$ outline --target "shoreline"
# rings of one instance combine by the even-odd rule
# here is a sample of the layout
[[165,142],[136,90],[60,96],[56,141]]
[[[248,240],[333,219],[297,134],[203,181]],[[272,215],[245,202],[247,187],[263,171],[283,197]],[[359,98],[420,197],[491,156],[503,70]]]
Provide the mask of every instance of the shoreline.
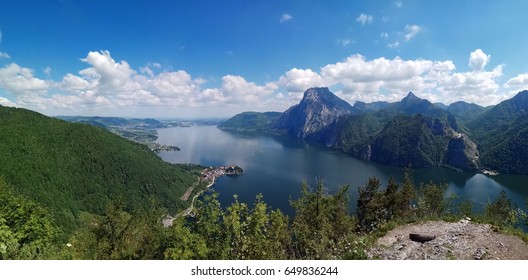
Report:
[[[242,175],[243,169],[238,166],[233,164],[226,166],[213,167],[205,168],[202,172],[201,177],[198,177],[198,181],[195,186],[198,186],[202,180],[210,181],[210,183],[202,190],[192,197],[190,206],[173,217],[169,215],[162,219],[162,223],[164,227],[170,227],[175,219],[181,216],[188,216],[192,213],[196,199],[215,184],[217,179],[223,176],[237,176]],[[181,198],[183,201],[183,197],[187,194],[184,194]],[[188,195],[186,198],[188,199]]]

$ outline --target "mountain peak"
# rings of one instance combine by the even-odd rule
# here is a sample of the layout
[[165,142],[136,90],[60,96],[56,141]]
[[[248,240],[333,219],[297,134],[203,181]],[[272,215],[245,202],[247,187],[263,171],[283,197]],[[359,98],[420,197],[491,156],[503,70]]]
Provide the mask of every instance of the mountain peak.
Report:
[[519,110],[528,111],[528,90],[524,90],[517,93],[514,97],[509,100],[504,101],[503,103],[506,102],[511,103],[515,109],[515,110]]
[[401,102],[405,103],[421,101],[422,99],[417,97],[411,90],[407,95],[407,96],[402,99]]
[[528,98],[528,90],[524,90],[519,92],[512,98],[517,99],[523,99]]
[[332,94],[327,87],[314,87],[307,89],[304,93],[303,99],[306,98],[312,98],[321,96],[325,95],[329,95]]
[[277,120],[276,128],[282,129],[286,129],[288,134],[297,137],[305,138],[310,135],[314,134],[340,117],[347,114],[351,114],[353,110],[350,104],[336,96],[326,87],[310,88],[304,92],[304,96],[300,103],[291,107]]

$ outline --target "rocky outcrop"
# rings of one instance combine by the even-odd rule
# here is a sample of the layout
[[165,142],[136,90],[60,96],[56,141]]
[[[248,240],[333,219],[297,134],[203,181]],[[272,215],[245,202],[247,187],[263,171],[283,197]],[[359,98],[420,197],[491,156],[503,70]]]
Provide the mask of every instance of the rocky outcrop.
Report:
[[303,98],[299,104],[293,106],[283,113],[281,117],[275,122],[275,128],[284,131],[289,135],[298,138],[309,138],[321,130],[334,122],[340,117],[352,113],[352,105],[334,95],[327,87],[322,88],[311,88],[305,91]]
[[[385,236],[379,238],[372,248],[367,251],[367,255],[371,259],[396,260],[448,260],[452,259],[461,260],[501,259],[502,260],[524,260],[528,259],[528,245],[519,238],[515,236],[502,234],[495,232],[489,224],[478,224],[472,223],[468,218],[455,223],[451,223],[439,221],[435,222],[428,222],[421,224],[412,224],[401,226],[388,232]],[[409,238],[409,234],[415,232],[424,233],[435,236],[435,239],[423,243],[413,241]]]

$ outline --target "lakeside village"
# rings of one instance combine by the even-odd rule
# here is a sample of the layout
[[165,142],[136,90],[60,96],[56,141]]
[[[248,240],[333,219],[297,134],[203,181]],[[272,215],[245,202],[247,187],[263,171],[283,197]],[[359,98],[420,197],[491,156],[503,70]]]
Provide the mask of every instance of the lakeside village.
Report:
[[216,180],[216,179],[220,177],[225,175],[230,176],[239,176],[243,174],[243,169],[237,165],[233,164],[226,166],[212,167],[206,168],[202,173],[202,179],[212,182],[212,185]]

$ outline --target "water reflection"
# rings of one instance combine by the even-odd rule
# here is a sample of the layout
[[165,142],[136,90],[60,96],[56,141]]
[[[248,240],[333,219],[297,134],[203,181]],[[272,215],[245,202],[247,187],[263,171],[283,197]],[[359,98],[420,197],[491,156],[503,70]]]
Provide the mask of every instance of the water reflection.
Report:
[[[231,203],[233,194],[238,194],[240,201],[252,204],[257,194],[262,192],[266,202],[274,208],[279,208],[290,214],[292,210],[288,200],[298,198],[301,182],[305,179],[310,185],[315,185],[316,178],[323,178],[329,192],[333,192],[339,187],[345,184],[350,184],[350,194],[351,210],[354,210],[357,198],[357,188],[364,185],[369,177],[376,176],[385,187],[390,177],[401,183],[403,175],[403,168],[378,164],[359,160],[339,152],[301,142],[294,139],[276,136],[246,135],[229,133],[210,126],[160,129],[158,143],[179,146],[182,151],[164,151],[159,154],[164,160],[174,163],[196,163],[208,166],[215,166],[235,163],[243,167],[245,171],[242,177],[224,178],[218,181],[214,188],[220,193],[220,200],[225,205]],[[415,180],[419,182],[447,183],[447,193],[470,199],[479,211],[486,202],[496,199],[501,190],[505,190],[514,202],[526,210],[525,201],[528,195],[528,176],[502,175],[491,177],[481,174],[458,172],[444,168],[413,169]]]

